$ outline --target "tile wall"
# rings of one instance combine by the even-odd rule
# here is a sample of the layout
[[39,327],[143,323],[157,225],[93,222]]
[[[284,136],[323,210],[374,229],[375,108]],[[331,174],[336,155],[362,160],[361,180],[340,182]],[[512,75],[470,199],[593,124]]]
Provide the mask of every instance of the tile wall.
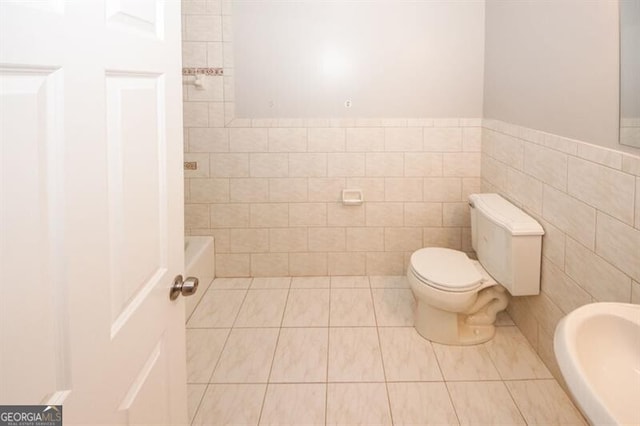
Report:
[[[187,234],[216,236],[216,270],[218,276],[403,275],[410,252],[423,246],[442,246],[471,251],[466,197],[469,193],[497,191],[541,221],[546,233],[543,246],[542,291],[540,296],[512,299],[509,310],[514,320],[555,376],[559,377],[552,346],[554,326],[565,313],[590,301],[620,301],[640,303],[640,158],[494,120],[464,119],[256,120],[234,118],[233,67],[230,2],[213,0],[183,0],[183,67],[222,68],[224,75],[204,75],[204,91],[186,83],[184,91],[185,161],[197,162],[197,170],[185,170],[185,217]],[[365,205],[345,208],[338,200],[344,188],[363,189]]]
[[[193,76],[185,76],[184,98],[185,161],[197,162],[197,170],[185,170],[185,231],[192,235],[213,235],[216,239],[216,273],[222,277],[258,276],[353,275],[403,275],[411,251],[426,246],[442,246],[471,251],[466,197],[480,188],[480,162],[481,120],[472,118],[430,119],[243,119],[234,117],[233,70],[233,51],[229,2],[183,0],[183,66],[191,68],[222,68],[223,75],[203,75],[204,88],[192,86]],[[362,189],[365,202],[360,206],[344,206],[339,202],[342,189]]]
[[557,323],[565,314],[584,304],[596,301],[629,302],[640,303],[640,157],[493,120],[484,120],[482,136],[482,192],[499,192],[537,219],[544,227],[541,292],[540,296],[512,298],[508,310],[516,323],[556,377],[560,377],[553,352],[553,334]]

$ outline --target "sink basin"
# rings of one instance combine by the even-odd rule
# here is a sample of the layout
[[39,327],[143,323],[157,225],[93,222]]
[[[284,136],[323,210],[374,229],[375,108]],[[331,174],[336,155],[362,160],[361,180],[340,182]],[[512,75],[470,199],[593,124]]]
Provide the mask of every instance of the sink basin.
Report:
[[559,322],[554,335],[554,350],[560,369],[570,391],[583,413],[592,424],[640,424],[640,305],[620,303],[593,303],[581,307],[571,312]]

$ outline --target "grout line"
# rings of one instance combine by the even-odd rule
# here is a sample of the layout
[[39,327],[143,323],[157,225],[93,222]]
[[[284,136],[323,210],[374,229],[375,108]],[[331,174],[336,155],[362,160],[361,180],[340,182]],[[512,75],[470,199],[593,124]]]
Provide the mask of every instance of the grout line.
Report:
[[[204,397],[211,388],[216,385],[231,384],[243,385],[258,384],[266,386],[259,415],[261,420],[268,389],[273,384],[325,384],[325,424],[327,424],[329,388],[329,384],[345,384],[384,383],[387,393],[387,402],[390,416],[393,423],[389,389],[389,383],[444,383],[445,387],[458,422],[461,422],[452,397],[449,384],[476,382],[491,383],[500,382],[505,386],[520,415],[524,419],[523,413],[514,396],[506,384],[510,382],[526,381],[533,382],[553,381],[557,383],[555,378],[523,378],[505,379],[496,366],[496,361],[487,348],[487,343],[477,345],[487,351],[490,361],[500,377],[499,379],[483,380],[446,380],[440,361],[433,347],[432,342],[428,342],[434,355],[441,376],[440,380],[392,381],[388,381],[385,362],[382,352],[382,346],[379,321],[373,294],[375,289],[371,287],[371,276],[366,276],[371,299],[373,312],[383,371],[383,381],[329,381],[330,340],[331,328],[339,328],[331,325],[331,306],[332,286],[328,287],[329,293],[327,326],[284,327],[284,318],[289,301],[291,288],[288,289],[279,327],[236,327],[235,324],[249,293],[249,289],[240,289],[246,292],[230,327],[199,327],[195,329],[227,329],[227,335],[210,377],[208,383],[187,383],[191,385],[205,385],[205,389],[194,413],[194,420],[202,408]],[[325,381],[313,382],[300,381],[296,382],[272,382],[271,377],[282,328],[318,329],[326,327],[327,339],[327,359]],[[263,329],[268,330],[278,328],[278,332],[271,364],[266,382],[231,382],[211,383],[213,376],[219,365],[222,355],[227,348],[230,336],[234,329],[247,329],[245,328]],[[347,328],[371,329],[371,326],[352,326]],[[214,292],[211,285],[205,294],[206,296],[209,291]],[[409,328],[410,326],[397,326],[396,328]],[[308,290],[307,287],[295,290]],[[266,289],[270,290],[284,290],[282,289]],[[509,325],[518,329],[516,325]]]
[[[206,395],[210,385],[208,382],[206,385],[205,383],[205,389],[196,407],[196,409],[193,415],[193,417],[189,423],[189,425],[193,425]],[[189,385],[189,384],[190,383],[186,384]]]
[[228,342],[233,330],[233,326],[239,315],[248,293],[248,289],[245,289],[245,294],[238,310],[230,327],[227,328],[228,332],[221,350],[217,360],[211,373],[209,379],[209,383],[211,383],[215,372],[219,364],[225,350]]
[[326,380],[325,391],[325,413],[324,411],[325,426],[327,423],[328,411],[329,377],[330,350],[330,346],[331,322],[331,292],[332,288],[331,283],[332,278],[329,276],[329,286],[328,290],[329,294],[328,308],[327,329],[327,355],[326,372],[325,376]]
[[289,299],[291,282],[291,278],[289,281],[289,288],[287,288],[287,294],[280,321],[280,325],[278,328],[278,333],[271,362],[271,363],[267,377],[267,381],[263,398],[261,406],[260,413],[258,420],[258,425],[261,421],[267,394],[271,384],[271,376],[275,360],[276,354],[278,350],[279,341],[282,329],[282,325],[284,320],[284,317]]
[[378,322],[378,317],[374,299],[373,294],[373,290],[371,287],[370,277],[367,275],[367,280],[369,283],[369,289],[371,300],[374,317],[376,326],[376,334],[380,351],[380,360],[382,365],[384,381],[387,399],[387,406],[392,426],[394,423],[393,416],[393,412],[391,408],[391,403],[390,399],[388,382],[384,359],[382,352],[382,343],[380,337]]

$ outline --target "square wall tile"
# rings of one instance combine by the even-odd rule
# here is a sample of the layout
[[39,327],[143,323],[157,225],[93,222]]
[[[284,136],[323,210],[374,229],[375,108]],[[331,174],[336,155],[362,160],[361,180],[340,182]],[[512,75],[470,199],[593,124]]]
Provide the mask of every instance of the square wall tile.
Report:
[[[441,152],[458,152],[462,151],[463,133],[463,129],[458,127],[436,127],[432,128],[424,128],[424,151]],[[468,143],[471,143],[471,139],[470,134],[467,138]]]
[[289,275],[289,257],[287,253],[266,253],[262,254],[251,254],[251,274],[255,277],[268,277]]
[[628,302],[630,293],[631,283],[631,278],[622,272],[604,259],[571,238],[566,238],[565,272],[572,278],[597,301],[603,302],[607,301],[612,302]]
[[535,177],[545,183],[566,192],[567,186],[568,158],[566,154],[530,143],[526,143],[524,154],[524,172]]
[[407,202],[414,201],[423,201],[423,178],[385,178],[385,201],[403,201]]
[[308,148],[309,152],[345,152],[345,129],[341,128],[308,128],[309,145]]
[[348,128],[346,131],[346,150],[354,152],[365,152],[384,151],[385,129],[381,128]]
[[443,176],[443,153],[412,153],[410,154],[404,154],[404,176],[425,177],[432,177]]
[[384,177],[403,176],[404,172],[404,154],[400,153],[366,153],[365,161],[366,163],[366,176],[373,177]]
[[549,186],[545,186],[543,198],[543,218],[548,221],[587,247],[593,250],[595,246],[596,210],[590,206]]
[[640,246],[640,230],[631,227],[605,214],[598,212],[597,222],[596,245],[596,251],[598,254],[637,281],[640,281]]
[[328,253],[328,272],[330,276],[339,275],[347,275],[358,276],[363,275],[366,271],[366,257],[364,253],[360,252],[338,252],[334,253]]
[[627,224],[633,226],[634,220],[635,176],[587,161],[570,157],[568,171],[568,192],[573,196],[595,207],[599,210],[616,218]]
[[415,128],[385,128],[385,151],[392,152],[392,151],[399,152],[403,152],[422,151],[423,147],[422,137],[423,138],[422,128],[417,127]]
[[326,275],[328,270],[328,261],[326,253],[289,253],[289,273],[293,276],[309,276]]

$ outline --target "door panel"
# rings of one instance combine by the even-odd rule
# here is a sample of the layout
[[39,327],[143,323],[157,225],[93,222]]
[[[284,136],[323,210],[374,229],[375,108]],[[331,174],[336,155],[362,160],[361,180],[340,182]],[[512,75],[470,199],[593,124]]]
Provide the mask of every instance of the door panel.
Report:
[[146,289],[152,288],[162,281],[171,279],[167,275],[167,227],[166,214],[163,210],[167,200],[166,183],[162,175],[166,147],[163,128],[160,124],[165,122],[162,91],[163,80],[153,76],[141,76],[113,75],[107,77],[106,96],[109,185],[110,239],[112,315],[115,322],[122,322],[122,318],[116,320],[131,303],[135,297]]
[[16,2],[0,0],[0,71],[1,223],[0,340],[7,343],[0,346],[0,404],[63,403],[65,424],[125,424],[146,423],[181,424],[186,422],[186,381],[183,300],[169,301],[169,289],[175,276],[183,272],[183,206],[180,35],[180,2],[169,0],[86,0],[78,1],[36,0]]
[[[60,152],[63,148],[60,115],[62,76],[60,70],[28,68],[0,68],[0,134],[1,153],[0,268],[3,283],[0,301],[0,331],[2,338],[0,349],[0,378],[16,385],[11,388],[0,386],[0,400],[6,403],[15,404],[22,400],[43,401],[58,390],[58,378],[63,376],[64,360],[56,356],[42,357],[39,352],[53,354],[65,352],[64,339],[67,333],[63,312],[65,293],[63,270],[64,254],[62,243],[62,207],[63,183],[60,175],[61,167]],[[19,370],[14,366],[18,364],[23,365]]]

